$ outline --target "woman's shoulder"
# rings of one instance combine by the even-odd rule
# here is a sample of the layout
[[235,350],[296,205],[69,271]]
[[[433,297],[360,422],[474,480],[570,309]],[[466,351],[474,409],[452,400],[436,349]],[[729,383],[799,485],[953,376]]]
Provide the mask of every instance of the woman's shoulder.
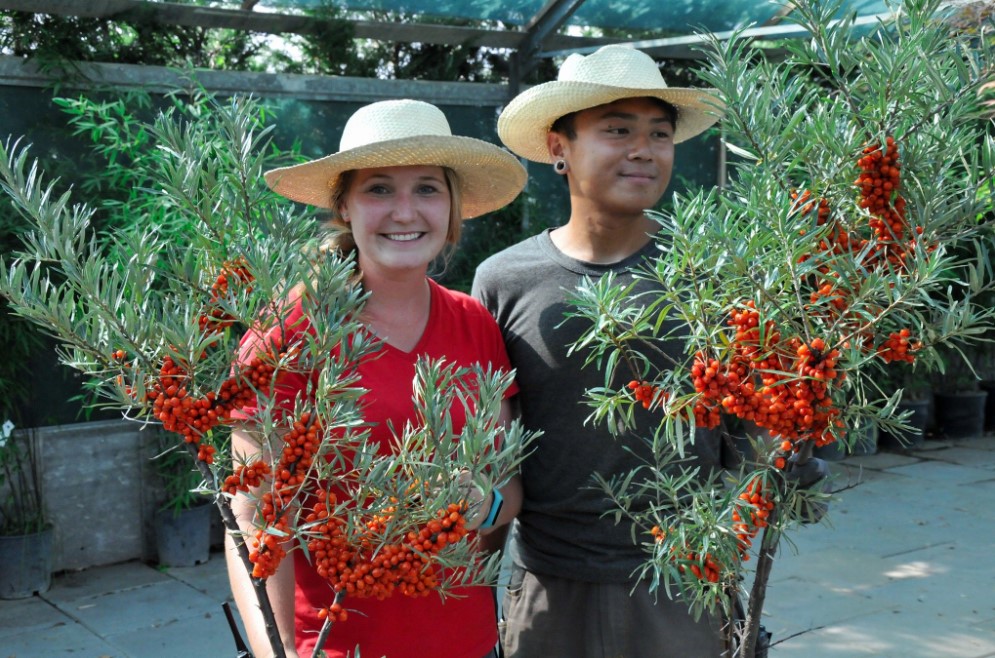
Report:
[[446,305],[472,311],[479,309],[486,311],[480,302],[468,294],[461,291],[449,288],[430,278],[429,281],[433,297],[438,295],[440,302]]
[[478,300],[466,293],[448,288],[429,278],[433,296],[439,300],[440,311],[462,315],[471,320],[478,320],[493,323],[494,321],[490,313]]

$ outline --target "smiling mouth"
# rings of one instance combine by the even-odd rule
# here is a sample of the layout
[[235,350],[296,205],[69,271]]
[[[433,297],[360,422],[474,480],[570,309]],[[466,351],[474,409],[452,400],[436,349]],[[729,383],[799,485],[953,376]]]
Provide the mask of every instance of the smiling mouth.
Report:
[[384,237],[389,240],[401,242],[405,242],[415,240],[423,236],[425,232],[410,232],[412,233],[383,234]]

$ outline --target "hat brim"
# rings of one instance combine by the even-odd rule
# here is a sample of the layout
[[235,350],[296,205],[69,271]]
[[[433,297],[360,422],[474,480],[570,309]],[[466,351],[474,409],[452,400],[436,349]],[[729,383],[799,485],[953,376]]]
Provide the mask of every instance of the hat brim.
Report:
[[342,173],[352,170],[386,167],[420,165],[435,165],[453,169],[460,181],[463,219],[467,219],[492,212],[512,202],[524,187],[527,175],[523,166],[511,153],[485,141],[463,136],[426,135],[384,141],[358,147],[300,164],[271,170],[263,174],[268,186],[279,194],[294,201],[325,208],[330,208],[332,191]]
[[529,160],[544,163],[552,162],[546,143],[547,134],[555,121],[565,115],[628,98],[646,97],[658,98],[675,106],[678,111],[674,142],[679,143],[697,135],[716,123],[721,113],[722,103],[707,90],[683,88],[632,88],[573,81],[551,81],[528,89],[517,96],[507,105],[498,120],[498,134],[503,143],[513,152]]

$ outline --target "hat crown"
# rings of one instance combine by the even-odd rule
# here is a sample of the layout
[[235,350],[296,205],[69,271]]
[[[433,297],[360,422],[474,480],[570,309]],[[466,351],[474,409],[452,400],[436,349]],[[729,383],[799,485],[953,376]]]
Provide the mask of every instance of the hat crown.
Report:
[[558,76],[558,82],[579,82],[639,89],[662,89],[668,87],[654,60],[644,52],[626,46],[616,45],[607,45],[587,56],[572,54],[562,63]]
[[340,142],[340,152],[377,143],[406,138],[429,135],[451,137],[452,133],[447,119],[442,111],[433,105],[422,101],[404,99],[377,102],[360,108],[347,120]]

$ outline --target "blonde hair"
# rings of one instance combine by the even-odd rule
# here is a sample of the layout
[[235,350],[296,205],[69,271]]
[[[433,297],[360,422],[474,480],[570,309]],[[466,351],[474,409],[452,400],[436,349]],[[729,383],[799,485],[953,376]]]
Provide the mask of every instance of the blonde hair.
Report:
[[[332,189],[329,206],[332,210],[331,218],[324,223],[323,227],[328,233],[322,244],[322,251],[333,251],[343,256],[354,254],[356,258],[356,281],[362,276],[359,270],[357,246],[349,223],[343,220],[341,213],[341,206],[355,176],[356,170],[348,170],[339,176]],[[457,173],[448,167],[442,167],[450,198],[449,221],[446,238],[447,248],[442,256],[447,262],[451,252],[459,242],[462,232],[462,198],[460,180]]]

